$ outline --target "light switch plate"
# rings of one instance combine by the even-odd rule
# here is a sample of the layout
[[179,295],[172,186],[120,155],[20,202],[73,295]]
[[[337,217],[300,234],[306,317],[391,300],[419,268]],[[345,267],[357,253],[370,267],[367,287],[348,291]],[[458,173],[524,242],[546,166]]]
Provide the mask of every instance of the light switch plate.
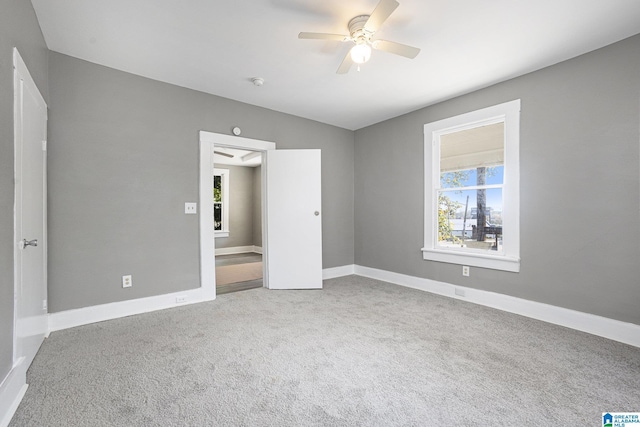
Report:
[[186,202],[185,205],[185,214],[196,214],[197,212],[197,203],[193,202]]

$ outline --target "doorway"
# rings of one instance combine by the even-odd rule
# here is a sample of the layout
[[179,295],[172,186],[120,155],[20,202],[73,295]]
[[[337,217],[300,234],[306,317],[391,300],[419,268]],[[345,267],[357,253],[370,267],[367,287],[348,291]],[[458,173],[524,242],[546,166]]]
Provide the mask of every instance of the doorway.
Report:
[[213,166],[214,151],[221,148],[234,148],[260,152],[262,156],[261,180],[262,200],[263,286],[269,289],[322,289],[322,227],[321,204],[321,149],[298,149],[276,150],[276,143],[265,141],[200,131],[200,185],[199,198],[201,298],[207,300],[216,298],[215,244],[214,215]]
[[[215,264],[216,254],[216,231],[214,227],[215,222],[214,205],[215,201],[213,188],[215,163],[214,152],[230,149],[246,150],[262,154],[269,150],[275,150],[275,143],[271,142],[200,131],[200,251],[201,285],[205,298],[215,299],[216,293],[216,268]],[[269,283],[267,264],[268,255],[266,230],[265,199],[266,188],[265,171],[265,164],[263,160],[260,169],[260,176],[262,243],[262,258],[263,263],[262,270],[262,286],[268,287]],[[224,234],[224,224],[221,230],[217,230],[219,236]],[[225,181],[222,181],[222,186],[225,187]],[[221,212],[224,216],[224,205]],[[217,255],[225,255],[219,251]],[[227,180],[227,184],[231,181]]]
[[262,153],[258,151],[226,147],[216,147],[213,153],[214,170],[213,177],[216,287],[216,293],[221,294],[262,287],[264,274],[262,254]]

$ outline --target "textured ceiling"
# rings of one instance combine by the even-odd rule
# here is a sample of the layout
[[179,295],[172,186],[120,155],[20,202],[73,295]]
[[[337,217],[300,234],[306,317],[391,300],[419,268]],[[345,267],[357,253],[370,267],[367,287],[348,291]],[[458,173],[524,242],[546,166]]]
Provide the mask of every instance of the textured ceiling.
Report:
[[[230,1],[208,0],[32,0],[48,46],[53,51],[150,78],[338,126],[353,130],[565,60],[640,33],[640,0],[398,0],[401,4],[377,33],[378,37],[422,48],[414,61],[377,50],[361,70],[338,76],[335,72],[351,45],[345,43],[297,39],[299,31],[348,33],[347,22],[355,16],[372,12],[378,0],[238,0]],[[264,86],[256,87],[251,82],[251,77],[265,78]]]

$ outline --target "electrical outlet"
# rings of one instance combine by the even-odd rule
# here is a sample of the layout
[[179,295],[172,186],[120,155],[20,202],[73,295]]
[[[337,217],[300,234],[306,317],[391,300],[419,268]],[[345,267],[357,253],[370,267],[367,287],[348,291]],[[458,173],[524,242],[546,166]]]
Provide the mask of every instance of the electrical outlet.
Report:
[[463,266],[462,272],[463,276],[470,276],[470,267],[468,266]]
[[186,202],[185,205],[185,214],[196,214],[197,212],[197,203],[193,202]]
[[455,291],[455,295],[462,297],[466,297],[465,290],[460,288],[455,288],[454,293]]
[[127,288],[132,286],[132,275],[125,275],[123,276],[122,277],[122,286],[123,288]]
[[43,300],[42,301],[42,310],[47,310],[47,300],[45,299]]
[[181,296],[177,296],[176,299],[176,303],[178,304],[182,304],[187,302],[187,296],[183,296],[185,295]]

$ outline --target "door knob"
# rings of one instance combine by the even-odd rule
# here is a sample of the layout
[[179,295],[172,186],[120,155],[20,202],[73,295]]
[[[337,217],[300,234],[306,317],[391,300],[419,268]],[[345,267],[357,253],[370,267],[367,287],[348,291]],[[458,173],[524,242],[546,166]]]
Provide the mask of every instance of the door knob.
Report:
[[25,239],[23,239],[21,243],[23,249],[29,246],[37,247],[38,243],[37,239],[34,239],[29,241]]
[[320,212],[319,214],[319,211],[315,211],[314,214],[315,216],[319,216]]

